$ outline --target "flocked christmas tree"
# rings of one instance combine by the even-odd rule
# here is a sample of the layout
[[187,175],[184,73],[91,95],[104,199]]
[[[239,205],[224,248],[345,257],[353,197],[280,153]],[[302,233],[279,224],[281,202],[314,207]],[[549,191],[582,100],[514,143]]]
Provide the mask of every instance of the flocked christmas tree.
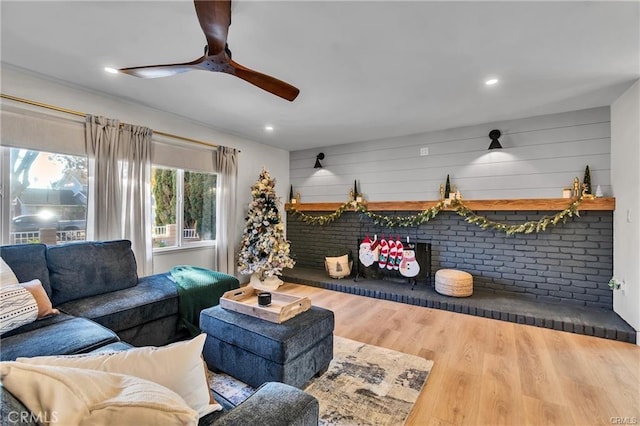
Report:
[[257,181],[251,188],[253,200],[249,205],[244,233],[242,239],[238,262],[239,272],[243,274],[253,274],[252,281],[256,278],[262,281],[267,278],[281,275],[283,268],[292,268],[296,262],[289,256],[291,246],[284,236],[284,228],[278,208],[279,202],[275,192],[275,180],[270,176],[268,171],[263,168]]

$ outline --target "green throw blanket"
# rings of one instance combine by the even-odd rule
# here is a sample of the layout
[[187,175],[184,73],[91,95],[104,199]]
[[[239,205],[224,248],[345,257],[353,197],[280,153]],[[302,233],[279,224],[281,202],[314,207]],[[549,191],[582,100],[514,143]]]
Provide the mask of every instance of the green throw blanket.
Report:
[[178,291],[179,301],[179,312],[180,320],[179,327],[185,328],[193,336],[200,334],[199,321],[199,317],[202,310],[219,304],[219,300],[224,292],[239,288],[239,283],[238,279],[230,275],[195,266],[187,266],[182,265],[171,268],[171,275]]

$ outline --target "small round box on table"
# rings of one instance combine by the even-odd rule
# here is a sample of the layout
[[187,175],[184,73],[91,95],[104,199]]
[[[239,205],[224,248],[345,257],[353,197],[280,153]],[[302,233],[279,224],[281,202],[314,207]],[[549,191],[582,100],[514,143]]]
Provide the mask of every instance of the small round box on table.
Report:
[[472,295],[473,291],[473,280],[472,275],[466,272],[452,269],[439,269],[435,275],[435,290],[439,293],[445,295],[457,297],[467,297]]

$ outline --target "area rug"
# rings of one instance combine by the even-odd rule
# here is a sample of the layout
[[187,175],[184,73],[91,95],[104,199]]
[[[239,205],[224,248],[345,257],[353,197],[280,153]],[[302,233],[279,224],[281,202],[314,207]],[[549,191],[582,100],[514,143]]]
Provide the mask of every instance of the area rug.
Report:
[[[325,426],[334,425],[400,425],[404,423],[427,379],[433,365],[433,361],[391,350],[334,336],[334,357],[327,372],[320,377],[313,379],[304,390],[318,398],[320,409],[320,424]],[[251,387],[225,374],[218,373],[212,375],[210,382],[212,389],[236,405],[248,397],[254,391]]]

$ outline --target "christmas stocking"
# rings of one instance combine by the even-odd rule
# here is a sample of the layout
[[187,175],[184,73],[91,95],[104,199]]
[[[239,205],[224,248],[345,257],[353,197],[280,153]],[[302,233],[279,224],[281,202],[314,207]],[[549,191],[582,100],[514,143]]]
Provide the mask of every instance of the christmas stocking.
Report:
[[395,270],[399,270],[399,267],[403,259],[403,254],[404,248],[402,243],[399,237],[397,237],[396,244],[396,248],[397,252],[394,265],[393,268]]
[[359,247],[359,259],[362,264],[366,267],[371,266],[374,262],[374,258],[373,253],[371,249],[371,241],[368,234]]
[[379,247],[379,255],[378,264],[379,268],[383,269],[387,267],[387,264],[389,256],[389,246],[387,242],[384,238],[384,235],[382,235],[380,240]]
[[407,248],[403,252],[403,256],[402,261],[399,267],[400,275],[411,278],[417,276],[420,271],[420,267],[418,263],[415,258],[415,250]]
[[389,259],[388,257],[386,268],[389,270],[393,270],[397,256],[397,250],[396,243],[391,237],[388,242],[389,246]]
[[377,235],[374,235],[374,239],[371,244],[371,250],[373,254],[374,263],[379,261],[379,259],[380,241],[377,239]]

